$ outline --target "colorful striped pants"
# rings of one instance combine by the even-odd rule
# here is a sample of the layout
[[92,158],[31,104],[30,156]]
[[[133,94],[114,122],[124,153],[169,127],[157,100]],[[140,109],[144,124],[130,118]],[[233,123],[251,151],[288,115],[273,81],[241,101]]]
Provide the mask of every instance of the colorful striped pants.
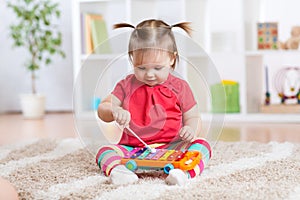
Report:
[[[208,142],[202,138],[194,140],[191,144],[190,142],[185,142],[181,141],[168,144],[163,144],[155,148],[161,149],[178,150],[182,151],[186,150],[195,150],[201,152],[202,156],[201,162],[197,165],[196,165],[194,169],[186,171],[188,178],[193,178],[201,173],[211,157],[211,148]],[[118,165],[120,165],[120,161],[122,157],[124,157],[125,153],[132,150],[134,147],[122,145],[106,145],[101,147],[98,152],[96,158],[96,162],[102,171],[106,176],[109,176],[112,169]]]

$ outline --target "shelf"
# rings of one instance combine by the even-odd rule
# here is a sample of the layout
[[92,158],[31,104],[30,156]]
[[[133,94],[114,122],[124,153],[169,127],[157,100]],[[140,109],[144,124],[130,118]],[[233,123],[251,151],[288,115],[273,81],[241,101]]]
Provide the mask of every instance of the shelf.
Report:
[[300,104],[272,104],[270,105],[262,105],[261,108],[261,112],[266,113],[270,113],[268,114],[274,113],[279,114],[277,113],[288,114],[300,114]]
[[[202,113],[201,115],[202,121],[211,121],[212,117],[213,116],[214,116],[219,120],[224,119],[224,122],[238,123],[242,122],[253,123],[300,123],[300,115],[298,114],[285,114],[287,113],[279,114],[275,114],[255,113],[251,114],[231,113],[222,114],[214,113]],[[97,119],[97,112],[95,111],[86,111],[79,114],[78,113],[77,119],[82,120],[90,121]]]
[[[286,5],[281,4],[279,0],[247,1],[229,0],[225,1],[215,0],[156,0],[152,1],[142,0],[75,0],[73,8],[73,25],[74,77],[76,77],[83,64],[89,67],[80,74],[81,82],[78,92],[77,109],[82,111],[82,119],[91,120],[95,119],[95,113],[89,110],[90,99],[95,95],[99,96],[107,94],[115,83],[111,80],[117,80],[125,74],[132,71],[126,52],[127,46],[120,48],[121,40],[117,42],[111,41],[112,54],[93,54],[89,55],[81,54],[81,39],[80,12],[94,12],[104,15],[108,28],[116,23],[125,22],[136,24],[145,19],[154,18],[161,19],[171,24],[183,21],[191,21],[193,30],[192,40],[203,47],[203,51],[199,51],[194,45],[190,46],[183,42],[178,44],[182,45],[179,52],[181,66],[188,66],[189,62],[201,67],[201,81],[194,76],[198,69],[191,68],[187,71],[177,68],[183,75],[193,79],[190,84],[197,89],[201,88],[204,82],[208,87],[212,82],[207,81],[218,74],[221,79],[239,81],[239,89],[241,113],[214,114],[210,113],[201,113],[205,121],[209,122],[216,114],[218,120],[237,123],[242,122],[258,123],[265,122],[276,123],[280,122],[295,123],[300,123],[300,115],[288,113],[261,113],[260,106],[264,99],[265,83],[265,66],[268,66],[271,98],[271,103],[277,103],[277,97],[271,81],[278,70],[285,66],[300,66],[300,50],[257,50],[257,36],[256,23],[260,21],[279,21],[279,40],[286,40],[290,34],[290,27],[298,23],[299,14],[295,12],[289,12],[297,15],[292,17],[288,14],[284,15],[277,15],[281,10],[281,6],[292,5],[293,8],[299,8],[300,2],[293,0],[289,0]],[[201,102],[204,106],[203,110],[208,110],[209,105],[204,101],[210,98],[209,92],[199,91]],[[113,67],[104,72],[108,74],[101,83],[96,82],[108,63]],[[214,33],[233,34],[215,41]],[[124,30],[113,30],[109,28],[108,34],[110,38]],[[94,90],[95,83],[102,86]],[[122,56],[119,52],[124,52]]]
[[[91,60],[110,60],[122,57],[127,58],[128,58],[128,54],[126,53],[125,55],[117,54],[82,54],[81,56],[81,60],[86,60],[87,58]],[[185,55],[185,54],[179,56],[183,56],[189,58],[207,58],[208,56],[207,54],[203,53],[190,53]]]
[[122,57],[127,57],[127,53],[126,55],[114,54],[85,54],[81,55],[81,60],[87,60],[85,59],[94,60],[111,60]]
[[93,3],[104,2],[108,2],[112,0],[78,0],[79,3]]
[[246,51],[246,56],[259,56],[272,55],[276,56],[281,55],[295,55],[299,54],[300,56],[300,50],[257,50],[255,51]]
[[300,121],[300,115],[298,114],[266,114],[260,113],[246,114],[242,114],[236,113],[238,114],[225,114],[225,122],[234,122],[238,123],[240,122],[259,123],[299,123]]

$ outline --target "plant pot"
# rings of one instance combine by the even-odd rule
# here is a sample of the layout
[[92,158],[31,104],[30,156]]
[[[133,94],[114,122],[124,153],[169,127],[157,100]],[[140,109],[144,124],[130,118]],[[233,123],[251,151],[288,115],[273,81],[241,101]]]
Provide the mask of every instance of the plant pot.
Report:
[[45,111],[45,96],[40,94],[22,94],[21,96],[20,94],[21,107],[24,118],[29,119],[40,119],[44,117]]

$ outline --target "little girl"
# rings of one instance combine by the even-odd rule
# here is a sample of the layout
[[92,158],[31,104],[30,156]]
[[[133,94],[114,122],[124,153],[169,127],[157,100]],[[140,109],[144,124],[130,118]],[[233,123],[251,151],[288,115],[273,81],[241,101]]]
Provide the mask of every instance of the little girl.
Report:
[[[128,27],[133,28],[129,44],[129,57],[134,69],[134,74],[129,75],[118,83],[110,95],[102,101],[98,108],[98,114],[99,118],[106,122],[116,121],[120,125],[124,127],[129,127],[136,133],[151,147],[178,150],[196,150],[201,152],[202,156],[202,160],[194,169],[187,171],[183,171],[179,169],[174,169],[169,172],[166,182],[173,185],[184,185],[188,178],[192,178],[200,174],[203,170],[211,155],[211,150],[209,144],[203,139],[197,138],[200,133],[200,117],[195,99],[187,82],[177,77],[171,73],[173,71],[178,60],[178,54],[174,35],[172,31],[173,27],[178,27],[190,34],[191,29],[188,22],[179,23],[171,26],[160,20],[151,19],[143,21],[136,26],[124,23],[116,24],[113,28],[119,28]],[[128,184],[136,182],[138,178],[136,174],[120,164],[120,159],[124,156],[126,152],[130,151],[135,147],[145,146],[125,128],[121,138],[117,145],[109,145],[101,147],[96,157],[96,161],[103,173],[108,176],[113,184]]]

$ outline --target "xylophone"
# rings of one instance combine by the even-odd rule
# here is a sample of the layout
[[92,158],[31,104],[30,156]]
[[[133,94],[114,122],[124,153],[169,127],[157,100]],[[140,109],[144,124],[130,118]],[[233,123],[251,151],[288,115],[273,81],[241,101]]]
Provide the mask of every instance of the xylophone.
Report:
[[166,174],[169,174],[169,171],[175,168],[178,168],[184,170],[190,170],[194,168],[198,164],[199,164],[202,157],[201,153],[197,151],[185,151],[162,149],[156,149],[156,152],[151,152],[150,148],[138,148],[138,147],[127,153],[121,160],[121,164],[124,164],[129,170],[134,171],[138,168],[157,169],[163,169]]

